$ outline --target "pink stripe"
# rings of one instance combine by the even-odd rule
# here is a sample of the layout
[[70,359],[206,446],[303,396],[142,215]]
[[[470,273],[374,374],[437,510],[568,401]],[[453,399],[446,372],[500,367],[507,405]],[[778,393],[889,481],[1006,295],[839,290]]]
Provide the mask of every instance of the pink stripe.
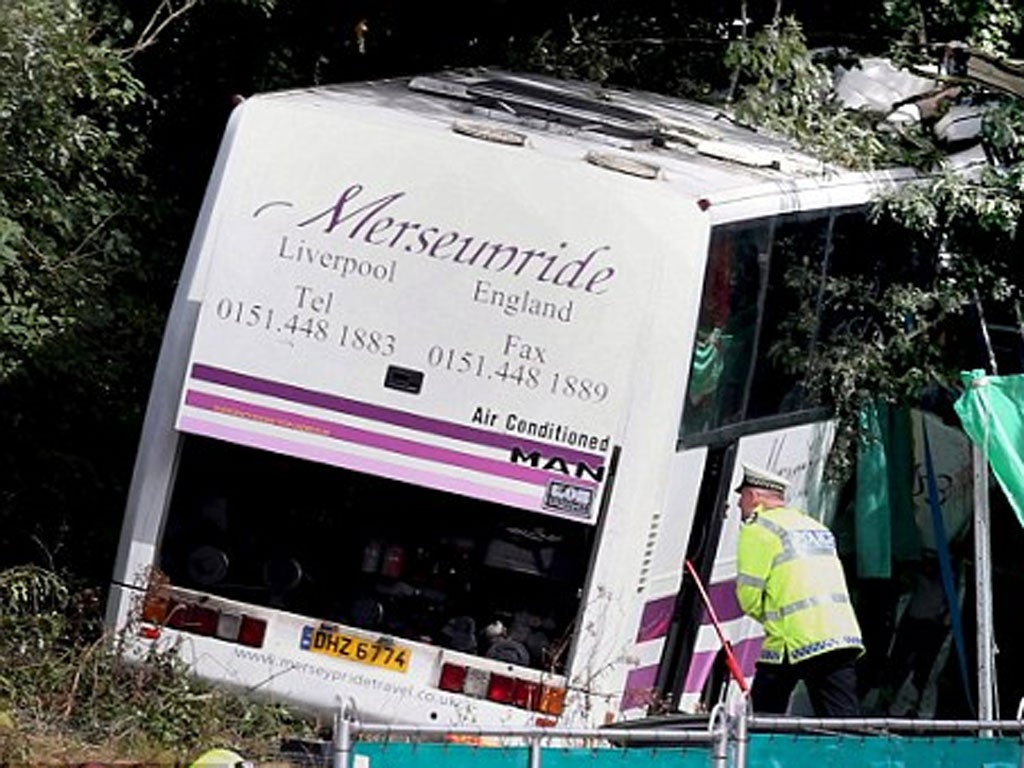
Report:
[[[236,417],[270,424],[279,427],[318,435],[429,461],[456,466],[487,474],[501,476],[523,482],[544,486],[553,478],[564,479],[564,475],[477,456],[343,425],[278,409],[261,406],[190,389],[185,397],[187,405]],[[596,487],[596,483],[574,478],[573,483],[592,488]]]
[[[707,651],[694,653],[684,684],[684,693],[701,693],[720,649]],[[760,654],[762,637],[745,639],[732,646],[744,675],[748,678],[753,676],[756,662]]]
[[369,473],[461,494],[533,511],[543,511],[539,497],[506,491],[444,475],[373,460],[311,445],[268,436],[242,429],[208,422],[198,418],[185,416],[181,421],[182,428],[191,433],[221,439],[240,444],[354,470]]

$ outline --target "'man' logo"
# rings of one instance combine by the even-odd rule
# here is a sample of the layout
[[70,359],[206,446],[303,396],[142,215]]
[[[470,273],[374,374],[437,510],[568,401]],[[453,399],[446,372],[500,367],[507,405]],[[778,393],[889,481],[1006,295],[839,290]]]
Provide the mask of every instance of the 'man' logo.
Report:
[[605,471],[605,465],[592,466],[583,461],[570,462],[559,456],[544,457],[537,451],[525,453],[517,447],[512,447],[510,460],[514,464],[526,464],[532,467],[561,473],[571,477],[588,479],[600,482],[604,479]]

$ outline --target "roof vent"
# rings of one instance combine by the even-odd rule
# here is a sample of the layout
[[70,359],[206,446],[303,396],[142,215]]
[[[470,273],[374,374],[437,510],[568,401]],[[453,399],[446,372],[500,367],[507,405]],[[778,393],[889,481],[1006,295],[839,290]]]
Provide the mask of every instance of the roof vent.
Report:
[[822,161],[797,154],[722,141],[704,141],[698,143],[695,148],[699,154],[731,162],[748,167],[770,169],[789,174],[816,175],[824,172],[827,168]]
[[778,153],[748,146],[743,146],[723,141],[708,140],[696,143],[696,149],[698,153],[719,159],[735,162],[739,164],[754,167],[780,169],[783,159]]
[[660,173],[660,166],[617,155],[592,151],[587,153],[584,159],[590,164],[610,170],[646,179],[656,179]]
[[452,127],[455,133],[487,141],[514,146],[524,146],[527,138],[524,134],[509,130],[477,123],[455,122]]

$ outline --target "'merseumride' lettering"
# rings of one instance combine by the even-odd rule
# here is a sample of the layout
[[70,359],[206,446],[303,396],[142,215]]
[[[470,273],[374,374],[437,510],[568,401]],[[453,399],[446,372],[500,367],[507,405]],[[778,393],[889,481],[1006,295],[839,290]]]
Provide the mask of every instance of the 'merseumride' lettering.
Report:
[[399,204],[406,196],[406,192],[398,191],[372,199],[363,198],[365,188],[360,184],[352,184],[341,192],[335,203],[315,215],[298,222],[298,227],[321,226],[324,233],[379,247],[497,273],[506,273],[559,287],[591,294],[605,294],[616,272],[615,267],[602,261],[610,253],[610,245],[599,245],[580,255],[568,252],[569,244],[564,242],[550,250],[491,240],[485,237],[448,228],[438,224],[419,221],[399,216]]

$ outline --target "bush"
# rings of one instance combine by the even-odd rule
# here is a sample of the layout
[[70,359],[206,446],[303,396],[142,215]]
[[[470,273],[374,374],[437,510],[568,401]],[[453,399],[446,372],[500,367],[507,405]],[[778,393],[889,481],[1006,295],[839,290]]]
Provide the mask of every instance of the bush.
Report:
[[283,736],[310,737],[313,725],[277,705],[247,700],[199,683],[173,653],[153,651],[145,660],[130,663],[120,652],[120,639],[102,632],[98,593],[88,588],[73,589],[57,574],[27,565],[0,572],[0,764],[130,760],[145,763],[181,763],[213,746],[228,746],[254,761],[276,756]]

